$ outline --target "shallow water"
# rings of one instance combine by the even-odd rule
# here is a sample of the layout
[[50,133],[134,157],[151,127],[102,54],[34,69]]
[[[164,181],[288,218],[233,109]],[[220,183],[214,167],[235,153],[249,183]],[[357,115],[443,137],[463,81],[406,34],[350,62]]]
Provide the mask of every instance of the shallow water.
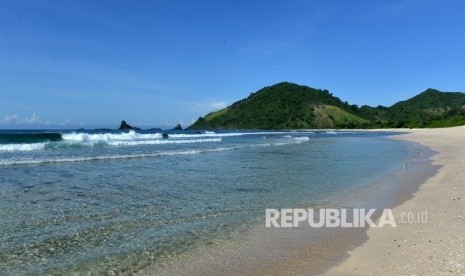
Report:
[[0,267],[8,274],[25,274],[29,273],[60,274],[67,272],[98,272],[130,274],[146,266],[160,264],[200,247],[206,247],[214,240],[227,239],[264,220],[264,208],[296,208],[325,206],[342,194],[355,192],[368,187],[383,175],[401,171],[408,159],[415,155],[415,150],[407,143],[384,139],[386,133],[312,132],[267,132],[196,133],[192,132],[169,133],[169,138],[163,138],[161,133],[109,133],[93,132],[85,133],[63,132],[61,141],[34,141],[30,143],[17,143],[11,142],[0,144],[0,233]]

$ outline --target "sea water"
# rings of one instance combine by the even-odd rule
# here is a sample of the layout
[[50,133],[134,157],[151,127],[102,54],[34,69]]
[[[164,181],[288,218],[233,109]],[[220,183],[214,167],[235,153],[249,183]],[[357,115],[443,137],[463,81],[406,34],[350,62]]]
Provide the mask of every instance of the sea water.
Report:
[[156,131],[124,132],[110,131],[0,131],[0,270],[6,275],[79,273],[132,274],[145,267],[161,265],[200,247],[207,250],[212,241],[226,240],[234,234],[258,224],[265,224],[265,208],[316,208],[330,204],[337,196],[366,189],[384,175],[404,170],[407,161],[417,153],[410,144],[385,138],[392,133],[331,131],[231,131],[227,132],[193,131],[167,132],[168,136]]

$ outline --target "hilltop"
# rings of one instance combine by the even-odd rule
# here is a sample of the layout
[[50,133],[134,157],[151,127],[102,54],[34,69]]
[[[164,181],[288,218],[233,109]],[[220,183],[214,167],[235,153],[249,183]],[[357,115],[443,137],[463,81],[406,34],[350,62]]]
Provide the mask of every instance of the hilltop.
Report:
[[465,125],[465,94],[457,92],[442,92],[433,89],[429,89],[408,100],[399,102],[390,107],[380,106],[376,107],[352,105],[336,97],[327,90],[316,89],[306,86],[286,82],[282,82],[250,94],[247,98],[240,100],[225,108],[208,114],[198,119],[189,129],[301,129],[324,128],[360,128],[439,127]]

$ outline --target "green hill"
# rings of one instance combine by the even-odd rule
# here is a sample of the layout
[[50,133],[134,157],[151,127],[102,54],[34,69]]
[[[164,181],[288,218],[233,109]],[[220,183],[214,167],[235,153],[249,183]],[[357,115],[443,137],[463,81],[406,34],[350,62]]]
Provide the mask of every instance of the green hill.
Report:
[[443,92],[433,89],[429,89],[408,100],[399,102],[390,107],[385,115],[385,119],[390,127],[407,127],[411,128],[432,127],[442,127],[462,125],[465,124],[465,94],[456,92]]
[[260,90],[251,94],[248,98],[238,101],[226,108],[209,114],[195,122],[189,129],[283,129],[353,127],[365,125],[369,123],[368,121],[355,115],[348,104],[342,102],[339,98],[335,97],[326,90],[319,90],[304,86],[283,82]]
[[344,128],[372,128],[395,127],[435,127],[459,125],[465,124],[465,93],[446,93],[430,89],[409,100],[397,103],[391,107],[380,106],[376,107],[351,105],[332,95],[329,91],[316,89],[287,82],[283,82],[260,90],[246,98],[236,102],[224,109],[209,114],[198,119],[189,129],[279,129]]

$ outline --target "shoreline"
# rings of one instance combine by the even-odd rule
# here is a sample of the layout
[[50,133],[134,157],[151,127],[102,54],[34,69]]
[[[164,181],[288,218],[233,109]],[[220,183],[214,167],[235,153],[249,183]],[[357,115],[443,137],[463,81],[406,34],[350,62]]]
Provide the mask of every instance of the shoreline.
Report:
[[419,190],[411,198],[392,209],[394,216],[400,216],[404,213],[415,213],[427,211],[428,215],[427,223],[400,224],[395,228],[388,227],[367,229],[368,240],[360,246],[348,252],[348,257],[340,263],[327,270],[323,275],[424,275],[465,274],[465,162],[465,148],[462,144],[465,139],[465,127],[454,127],[437,129],[417,129],[407,130],[407,134],[390,137],[394,139],[419,143],[432,149],[438,153],[432,159],[434,165],[441,166],[438,173],[419,186]]
[[[242,235],[235,237],[238,243],[216,244],[205,251],[196,252],[193,256],[179,259],[175,264],[157,268],[153,267],[139,271],[138,275],[216,275],[219,271],[223,275],[297,275],[320,274],[333,267],[348,257],[348,252],[363,245],[370,238],[367,234],[369,228],[329,228],[311,229],[304,227],[285,229],[266,229],[261,224]],[[408,159],[412,164],[412,168],[416,167],[418,171],[400,171],[386,180],[380,181],[372,190],[364,192],[363,196],[356,196],[357,200],[362,199],[362,206],[372,208],[393,208],[411,199],[414,193],[418,191],[421,184],[438,172],[430,162],[434,152],[420,145],[421,148],[413,151],[426,155],[421,157],[415,156]],[[370,197],[375,189],[376,198],[387,195],[382,201],[375,201]],[[341,202],[333,202],[336,206],[327,206],[333,208],[338,206],[342,207]],[[403,183],[405,187],[392,183]],[[411,143],[412,151],[416,143]],[[360,206],[358,201],[354,206]],[[390,139],[398,135],[385,138]],[[405,129],[399,132],[406,133]],[[373,218],[378,218],[379,214]],[[391,185],[382,185],[386,183]],[[385,186],[389,186],[386,190]]]

